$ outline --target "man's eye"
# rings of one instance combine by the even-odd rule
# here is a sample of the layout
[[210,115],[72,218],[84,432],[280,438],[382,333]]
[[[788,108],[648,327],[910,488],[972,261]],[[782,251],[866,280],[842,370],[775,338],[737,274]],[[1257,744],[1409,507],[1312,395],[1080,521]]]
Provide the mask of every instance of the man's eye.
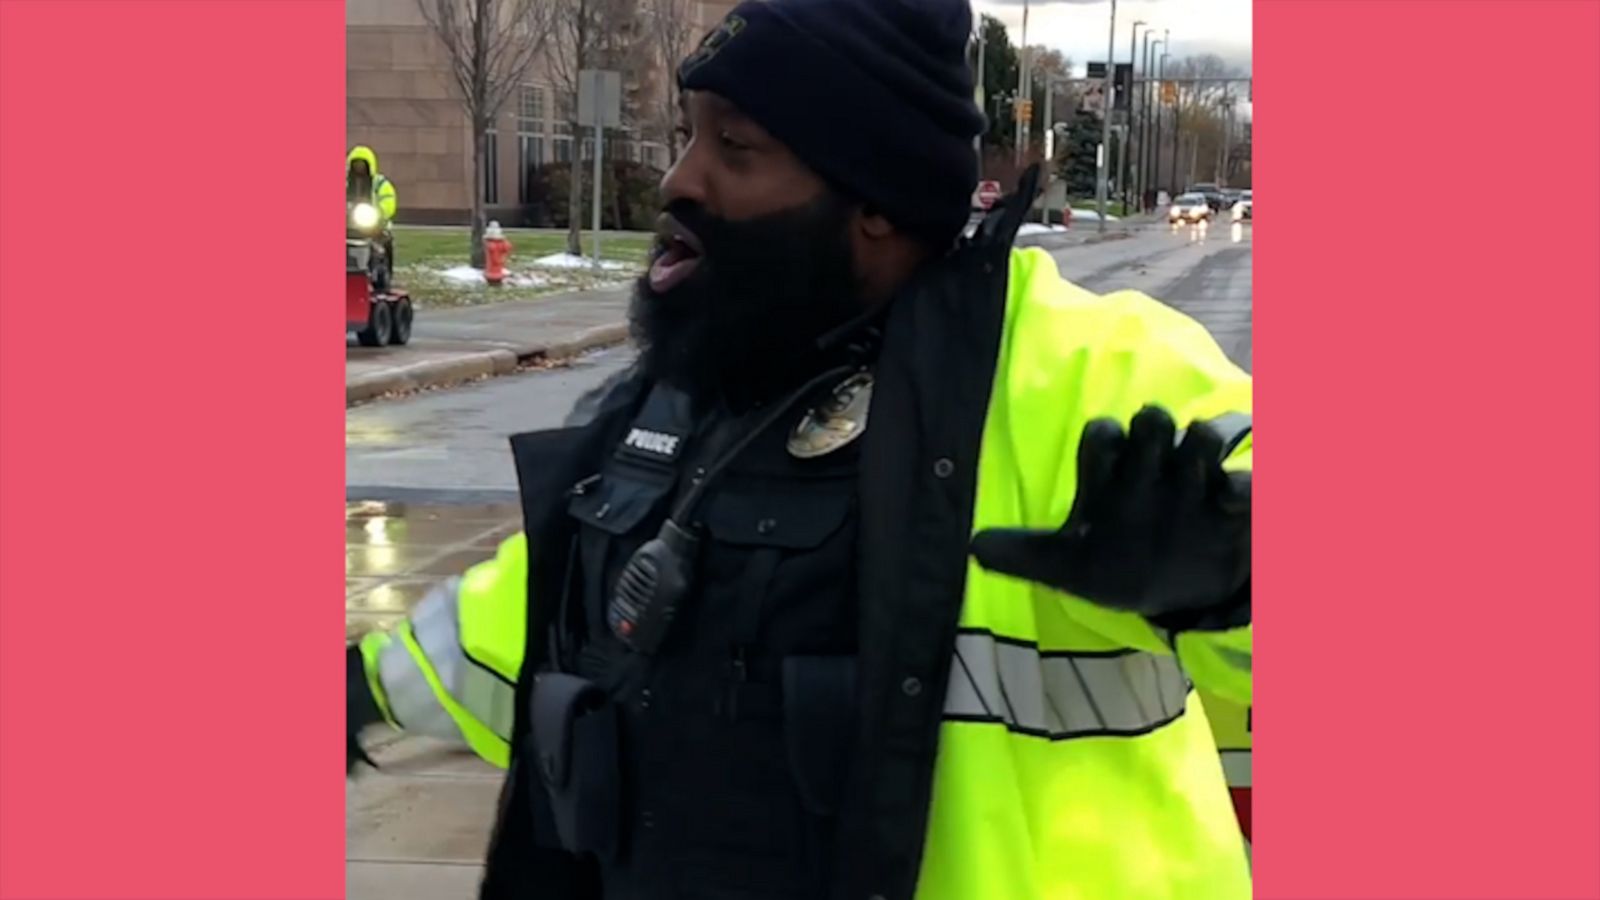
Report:
[[723,147],[732,150],[748,150],[749,146],[733,137],[730,133],[726,131],[719,132],[719,141]]

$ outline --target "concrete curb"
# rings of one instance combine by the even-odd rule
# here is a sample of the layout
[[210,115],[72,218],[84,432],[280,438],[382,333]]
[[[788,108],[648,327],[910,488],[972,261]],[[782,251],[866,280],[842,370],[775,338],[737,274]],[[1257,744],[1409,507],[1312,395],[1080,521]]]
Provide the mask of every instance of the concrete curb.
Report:
[[626,321],[587,329],[566,340],[535,344],[519,345],[511,348],[464,352],[449,358],[416,363],[379,372],[356,376],[346,382],[346,401],[348,406],[376,398],[384,394],[450,386],[488,376],[504,375],[516,371],[521,364],[538,359],[563,360],[591,350],[622,343],[629,335]]

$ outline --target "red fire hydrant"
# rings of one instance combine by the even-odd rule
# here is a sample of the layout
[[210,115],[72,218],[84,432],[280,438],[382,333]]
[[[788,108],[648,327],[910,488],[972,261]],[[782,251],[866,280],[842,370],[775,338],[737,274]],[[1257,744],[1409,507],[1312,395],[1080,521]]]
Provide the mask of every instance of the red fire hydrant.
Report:
[[486,257],[484,276],[488,286],[501,286],[507,275],[506,264],[512,250],[512,245],[504,236],[502,229],[497,221],[491,221],[486,228],[484,242]]

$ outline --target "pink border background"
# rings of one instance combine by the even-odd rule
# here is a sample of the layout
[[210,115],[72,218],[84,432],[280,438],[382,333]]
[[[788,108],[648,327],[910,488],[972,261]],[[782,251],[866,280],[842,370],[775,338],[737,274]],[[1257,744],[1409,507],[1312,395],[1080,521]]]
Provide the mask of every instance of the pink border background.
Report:
[[342,708],[342,274],[336,263],[343,154],[344,4],[338,0],[187,2],[0,0],[0,581],[0,898],[335,898],[343,895],[343,785],[338,762]]
[[[1264,209],[1257,277],[1262,482],[1259,579],[1263,588],[1256,861],[1261,898],[1600,898],[1600,402],[1600,4],[1593,2],[1382,2],[1275,0],[1256,4],[1257,154]],[[342,462],[338,327],[337,218],[309,215],[335,195],[343,144],[343,4],[336,0],[193,2],[0,0],[0,799],[0,898],[335,898],[343,892],[343,791],[339,768]],[[1364,197],[1378,204],[1369,217],[1348,211]]]
[[1261,529],[1256,530],[1256,586],[1262,589],[1255,752],[1255,854],[1258,898],[1600,898],[1600,425],[1600,4],[1587,0],[1488,2],[1274,0],[1255,3],[1256,171],[1263,202],[1254,280]]

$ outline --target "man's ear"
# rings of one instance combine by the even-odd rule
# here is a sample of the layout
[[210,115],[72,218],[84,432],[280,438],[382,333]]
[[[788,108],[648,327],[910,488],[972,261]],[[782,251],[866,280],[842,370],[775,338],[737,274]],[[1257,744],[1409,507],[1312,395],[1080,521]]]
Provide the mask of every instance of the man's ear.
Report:
[[895,233],[895,229],[888,219],[869,206],[863,206],[856,212],[857,226],[864,237],[875,240],[881,240],[889,237]]

